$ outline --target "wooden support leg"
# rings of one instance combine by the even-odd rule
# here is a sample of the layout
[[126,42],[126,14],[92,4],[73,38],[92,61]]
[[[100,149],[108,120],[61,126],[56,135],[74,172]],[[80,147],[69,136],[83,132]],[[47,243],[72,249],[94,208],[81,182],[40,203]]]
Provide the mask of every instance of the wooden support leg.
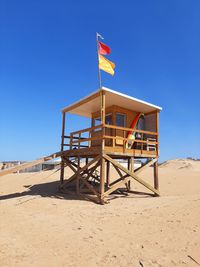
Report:
[[[80,193],[80,177],[81,176],[77,175],[76,180],[76,192],[78,196]],[[80,156],[78,156],[78,161],[77,166],[78,164],[77,173],[78,174],[79,174],[80,166]]]
[[[131,189],[131,181],[128,181],[127,186],[127,191],[130,191]],[[128,170],[130,170],[130,158],[128,158],[127,167]]]
[[63,184],[64,180],[64,161],[62,157],[61,161],[61,165],[60,174],[60,183]]
[[[134,172],[134,157],[130,157],[132,158],[128,158],[128,170],[131,170],[129,171]],[[131,181],[128,181],[128,191],[131,191]]]
[[106,182],[108,188],[110,184],[110,163],[111,162],[107,161],[106,172]]
[[159,186],[158,175],[158,162],[157,160],[154,164],[154,188],[157,190],[159,190]]
[[[62,115],[62,129],[61,144],[61,151],[65,150],[64,149],[64,143],[65,127],[65,111]],[[60,181],[62,185],[64,181],[64,160],[62,156],[61,159],[61,164],[60,177]]]
[[89,158],[87,156],[85,159],[85,164],[87,165],[89,161]]
[[[89,158],[87,156],[85,159],[85,165],[87,165],[89,161]],[[87,170],[87,169],[86,168],[86,170]]]
[[100,178],[100,198],[101,204],[104,204],[104,199],[105,183],[105,160],[102,156],[101,163]]

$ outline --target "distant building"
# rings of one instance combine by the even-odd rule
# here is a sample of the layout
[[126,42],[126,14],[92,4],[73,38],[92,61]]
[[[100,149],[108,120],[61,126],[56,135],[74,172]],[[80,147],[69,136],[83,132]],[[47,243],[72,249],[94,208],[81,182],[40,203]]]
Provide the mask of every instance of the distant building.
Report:
[[[25,163],[25,161],[19,161],[16,160],[12,161],[3,161],[1,164],[1,170],[2,170],[14,167],[15,166]],[[16,172],[19,173],[19,171]]]
[[[18,171],[18,173],[35,172],[43,171],[47,170],[51,170],[54,169],[59,168],[59,166],[61,159],[59,158],[51,160],[50,160],[34,166],[27,169],[25,169]],[[28,162],[26,161],[21,161],[16,160],[12,161],[4,161],[0,164],[1,168],[1,170],[7,169],[12,167]]]

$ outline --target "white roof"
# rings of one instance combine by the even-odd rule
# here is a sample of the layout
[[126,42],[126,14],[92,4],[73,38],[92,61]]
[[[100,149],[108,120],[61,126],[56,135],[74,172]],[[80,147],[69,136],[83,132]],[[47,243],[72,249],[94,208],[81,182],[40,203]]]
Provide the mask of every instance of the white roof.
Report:
[[[134,111],[146,113],[151,112],[157,110],[159,111],[163,109],[160,107],[147,102],[127,95],[113,90],[105,87],[102,87],[102,89],[105,93],[105,108],[109,107],[113,105],[119,106]],[[99,99],[100,90],[96,90],[98,91],[95,91],[89,95],[74,103],[62,109],[62,112],[67,112],[87,117],[91,117],[91,113],[95,112],[100,110],[100,97]]]

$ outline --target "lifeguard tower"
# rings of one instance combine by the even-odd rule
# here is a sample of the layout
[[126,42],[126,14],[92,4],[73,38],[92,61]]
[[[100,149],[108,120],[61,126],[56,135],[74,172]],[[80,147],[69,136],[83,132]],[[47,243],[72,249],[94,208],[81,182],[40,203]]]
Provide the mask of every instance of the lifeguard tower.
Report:
[[[110,198],[110,194],[116,192],[131,193],[131,180],[135,180],[152,192],[154,196],[159,196],[158,171],[159,143],[159,113],[162,108],[138,99],[104,87],[94,92],[77,102],[62,109],[62,128],[61,157],[60,190],[64,193],[76,194],[103,204]],[[91,119],[91,127],[66,134],[67,130],[66,115],[68,113],[77,114]],[[153,166],[154,175],[153,180],[152,186],[137,175],[148,166]],[[119,176],[115,179],[111,179],[110,170],[111,164]],[[143,163],[141,167],[134,169],[134,159],[141,159]],[[72,177],[65,178],[65,172],[67,166],[73,171]]]

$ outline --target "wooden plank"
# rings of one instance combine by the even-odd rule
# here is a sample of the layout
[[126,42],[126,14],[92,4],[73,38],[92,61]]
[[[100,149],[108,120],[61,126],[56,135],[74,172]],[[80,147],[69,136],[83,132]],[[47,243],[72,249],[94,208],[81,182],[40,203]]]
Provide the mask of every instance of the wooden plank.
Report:
[[63,155],[67,157],[74,157],[79,155],[83,157],[83,156],[87,156],[94,157],[91,155],[98,155],[100,154],[102,150],[101,147],[92,147],[90,148],[83,148],[79,150],[80,149],[75,149],[63,151]]
[[[64,136],[64,138],[69,139],[72,137],[70,136],[74,134],[72,132],[69,136],[67,135]],[[81,138],[74,136],[73,136],[73,139],[83,139],[85,138]]]
[[131,156],[143,158],[153,158],[157,157],[156,151],[149,151],[143,150],[143,151],[135,149],[126,149],[124,153],[122,147],[114,147],[116,148],[105,146],[104,152],[107,154],[119,156],[123,157],[124,156]]
[[89,169],[84,170],[83,173],[81,173],[82,176],[86,174],[88,175],[87,178],[91,177],[96,179],[96,178],[93,174],[94,170],[97,169],[97,168],[100,164],[100,160],[98,160],[96,164],[92,167]]
[[89,190],[99,197],[100,195],[99,194],[89,182],[79,174],[78,175],[79,177],[82,181],[88,188]]
[[[128,131],[133,131],[133,129],[129,128],[123,127],[112,125],[105,124],[105,127],[108,128],[121,130]],[[134,133],[135,132],[147,134],[154,135],[158,135],[158,133],[156,132],[147,131],[143,130],[134,129]]]
[[159,186],[158,175],[158,164],[157,160],[154,164],[154,188],[157,190],[159,190]]
[[96,92],[98,93],[93,94],[90,96],[74,104],[69,107],[63,109],[62,111],[64,112],[68,112],[88,102],[98,97],[99,97],[100,93],[101,92]]
[[[101,122],[103,126],[102,129],[102,135],[105,135],[105,126],[104,128],[105,122],[105,93],[102,89],[101,92],[100,96],[101,102]],[[105,146],[105,139],[102,139],[102,144],[101,142],[102,150],[103,150]]]
[[[64,149],[65,135],[65,130],[66,116],[64,112],[62,112],[62,128],[61,143],[61,151],[65,150]],[[61,162],[60,177],[60,183],[63,184],[64,180],[65,164],[62,156],[61,158]]]
[[[70,149],[72,149],[72,144],[65,144],[62,146],[66,147],[70,147]],[[90,146],[86,145],[80,145],[80,148],[88,148]],[[73,145],[73,146],[77,146],[78,145]]]
[[119,178],[111,183],[110,182],[110,187],[111,187],[117,183],[117,182],[121,181],[121,180],[126,178],[130,176],[127,174],[123,175],[125,176]]
[[42,159],[32,161],[32,162],[25,163],[12,167],[8,169],[3,169],[5,170],[0,171],[0,176],[2,176],[8,174],[13,173],[17,171],[21,170],[34,166],[43,162],[44,162],[44,161],[43,157]]
[[[113,182],[112,185],[112,186],[121,181],[122,180],[123,180],[129,176],[125,175],[125,177],[121,172],[117,166],[113,165],[113,166],[117,172],[119,174],[120,178]],[[127,188],[127,183],[126,186]]]
[[127,182],[132,178],[128,177],[124,179],[122,179],[116,183],[111,187],[104,193],[104,197],[107,196],[116,190],[121,186],[127,183]]
[[99,125],[90,127],[77,131],[71,133],[72,135],[76,135],[80,133],[89,132],[90,132],[96,129],[102,128],[103,125],[101,124]]
[[158,133],[158,135],[156,139],[157,139],[157,143],[158,143],[156,146],[157,155],[159,158],[159,112],[157,112],[156,115],[156,130]]
[[64,182],[61,186],[62,189],[68,182],[69,181],[72,179],[73,179],[83,171],[85,170],[90,166],[100,159],[102,157],[99,155],[92,160],[86,165],[85,165],[81,168],[73,175],[67,180],[65,181]]
[[[134,157],[130,157],[129,159],[128,166],[128,170],[130,170],[133,174],[134,170]],[[128,190],[130,193],[131,187],[131,182],[129,179],[128,186]]]
[[108,155],[104,154],[103,157],[107,160],[109,160],[112,164],[116,166],[123,171],[128,174],[134,179],[139,182],[139,183],[143,185],[151,191],[155,193],[156,195],[160,195],[159,191],[143,180],[134,173],[133,173],[124,167],[115,160],[114,160],[110,157]]
[[63,165],[65,165],[63,160],[61,158],[61,162],[60,173],[60,183],[62,184],[64,181],[64,170],[65,166]]
[[[61,151],[65,150],[64,149],[65,135],[65,127],[66,119],[64,111],[62,114],[62,128],[61,143]],[[61,184],[63,183],[64,179],[64,170],[65,172],[64,166],[64,162],[62,156],[61,158],[61,165],[60,176],[60,180]]]
[[65,134],[65,113],[62,113],[62,129],[61,144],[61,151],[65,150],[64,149],[64,145],[63,147],[64,144],[64,142],[65,136],[64,138]]
[[120,170],[114,165],[113,166],[121,178],[122,180],[124,178]]
[[77,143],[80,144],[82,142],[84,142],[96,140],[103,140],[103,136],[98,136],[100,137],[96,137],[84,138],[70,142],[72,143],[72,145]]
[[36,160],[29,162],[25,163],[12,167],[8,169],[3,169],[5,170],[0,171],[0,177],[4,175],[9,174],[25,169],[27,169],[36,165],[40,164],[44,162],[61,156],[62,154],[63,156],[63,152],[61,151],[62,152],[57,152],[48,156],[40,158]]
[[110,182],[110,162],[108,161],[106,161],[106,183],[109,188]]
[[76,173],[71,176],[71,177],[64,181],[63,182],[60,186],[60,189],[63,189],[66,185],[70,183],[74,180],[76,179],[77,173]]
[[[71,165],[75,165],[76,168],[78,168],[76,164],[72,162],[68,159],[65,158],[65,161],[67,161],[66,168],[67,166],[69,167],[74,171],[74,175],[73,175],[65,181],[63,185],[60,186],[61,189],[65,186],[70,183],[74,180],[76,179],[77,175],[77,169],[76,169]],[[90,169],[89,170],[85,169],[82,174],[82,175],[86,173],[88,172],[86,171],[90,171],[90,172],[94,171],[95,167],[96,169],[99,164],[99,160],[96,165]],[[90,175],[92,176],[91,173]],[[88,163],[87,164],[88,166]]]
[[[67,166],[69,167],[74,171],[74,174],[69,178],[65,181],[64,182],[60,187],[61,189],[65,187],[66,185],[70,183],[74,180],[76,179],[77,175],[77,170],[71,166],[70,166],[70,162],[69,160],[69,164],[66,165],[67,168]],[[90,175],[91,177],[92,175],[92,174],[88,172],[93,172],[94,170],[95,169],[96,169],[99,164],[99,160],[97,163],[97,164],[90,169],[89,170],[85,169],[84,169],[82,174],[80,175],[84,175],[86,173],[87,175],[87,171]]]
[[135,170],[135,173],[138,174],[144,170],[148,167],[152,165],[159,160],[156,158],[154,159],[149,161],[144,165],[143,165]]
[[[76,192],[78,196],[80,193],[80,177],[81,176],[77,175],[76,180]],[[79,173],[80,167],[80,156],[78,156],[77,173],[78,171]]]
[[71,168],[71,169],[75,174],[77,171],[77,169],[73,167],[72,163],[66,159],[65,159],[64,163],[65,161],[65,167],[67,167]]
[[[109,139],[113,139],[118,140],[119,139],[124,141],[128,141],[130,139],[119,136],[111,136],[103,135],[102,138]],[[143,140],[135,139],[134,142],[142,143],[151,144],[157,144],[159,143],[155,141],[151,141]]]
[[70,160],[69,159],[69,158],[64,157],[64,159],[67,163],[68,166],[68,164],[73,166],[74,168],[73,169],[71,168],[74,172],[76,172],[78,168],[78,167],[77,163]]
[[100,191],[101,199],[104,193],[105,183],[105,160],[103,157],[101,160],[100,178]]

